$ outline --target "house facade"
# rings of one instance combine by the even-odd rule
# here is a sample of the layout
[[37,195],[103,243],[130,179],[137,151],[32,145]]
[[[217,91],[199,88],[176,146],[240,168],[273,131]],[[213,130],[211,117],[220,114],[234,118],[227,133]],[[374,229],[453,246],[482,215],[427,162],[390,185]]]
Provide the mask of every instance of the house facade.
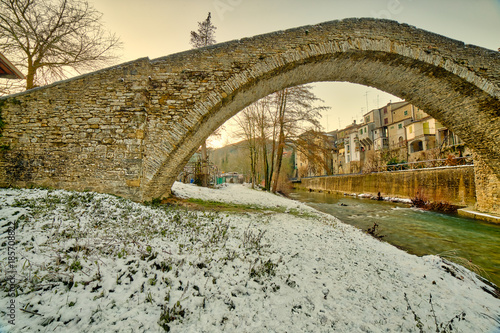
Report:
[[[355,121],[347,127],[324,134],[327,138],[328,153],[324,156],[329,167],[321,169],[308,167],[307,175],[304,171],[300,176],[316,176],[328,174],[348,174],[374,171],[387,165],[389,161],[398,163],[420,161],[436,158],[452,152],[462,156],[465,148],[461,140],[452,132],[422,110],[406,101],[390,103],[383,107],[371,110],[365,114],[359,123]],[[301,165],[307,165],[311,163],[305,155],[296,154]],[[318,164],[317,157],[314,162]]]

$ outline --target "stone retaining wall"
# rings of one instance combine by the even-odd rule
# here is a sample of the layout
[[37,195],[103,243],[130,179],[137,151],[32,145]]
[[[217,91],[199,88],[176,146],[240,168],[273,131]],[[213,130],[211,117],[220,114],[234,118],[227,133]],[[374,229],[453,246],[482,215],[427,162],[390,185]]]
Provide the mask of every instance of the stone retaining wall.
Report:
[[357,175],[350,175],[330,176],[310,178],[303,178],[300,183],[296,184],[297,188],[308,190],[354,194],[366,193],[376,195],[380,192],[382,196],[389,196],[403,198],[412,198],[418,193],[422,194],[427,198],[434,201],[446,201],[456,205],[465,206],[474,206],[476,202],[475,189],[475,178],[473,166],[463,166],[461,167],[452,167],[416,170],[386,172]]

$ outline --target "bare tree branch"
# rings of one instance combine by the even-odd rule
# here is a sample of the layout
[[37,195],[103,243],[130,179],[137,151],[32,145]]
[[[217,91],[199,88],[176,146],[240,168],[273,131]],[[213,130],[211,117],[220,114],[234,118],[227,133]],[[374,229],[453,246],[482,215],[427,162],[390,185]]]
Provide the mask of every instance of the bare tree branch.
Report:
[[79,73],[95,70],[116,61],[119,57],[114,53],[121,48],[121,42],[117,36],[106,31],[102,22],[102,14],[96,10],[85,0],[0,0],[0,51],[9,57],[17,67],[26,73],[26,89],[30,89],[37,85],[43,85],[58,79],[62,79],[75,72]]

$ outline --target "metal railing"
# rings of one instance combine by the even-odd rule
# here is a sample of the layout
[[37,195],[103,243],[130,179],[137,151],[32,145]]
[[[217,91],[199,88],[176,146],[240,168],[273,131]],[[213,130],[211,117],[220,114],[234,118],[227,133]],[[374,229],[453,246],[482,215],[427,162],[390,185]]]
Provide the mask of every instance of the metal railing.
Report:
[[[467,156],[463,157],[458,157],[443,159],[437,159],[421,161],[409,162],[386,165],[375,167],[368,170],[363,170],[357,173],[341,174],[323,175],[317,176],[313,176],[301,177],[304,178],[320,178],[333,176],[337,176],[356,175],[381,172],[402,171],[409,170],[426,169],[443,167],[466,166],[473,166],[473,160],[472,156]],[[295,179],[297,182],[301,179],[297,178]]]
[[467,156],[463,157],[456,157],[444,159],[437,159],[421,161],[410,162],[400,163],[382,166],[379,166],[375,172],[392,171],[412,170],[416,169],[433,168],[441,167],[462,166],[469,166],[473,165],[473,160],[472,156]]

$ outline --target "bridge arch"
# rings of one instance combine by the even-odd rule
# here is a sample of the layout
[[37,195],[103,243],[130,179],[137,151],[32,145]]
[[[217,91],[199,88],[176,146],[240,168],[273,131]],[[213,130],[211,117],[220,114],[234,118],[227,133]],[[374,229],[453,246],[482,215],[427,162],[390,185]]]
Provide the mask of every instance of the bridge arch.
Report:
[[[374,87],[404,99],[424,110],[454,132],[480,156],[497,179],[500,175],[500,53],[470,45],[393,21],[373,19],[345,19],[233,41],[152,60],[145,58],[9,97],[4,100],[2,110],[6,123],[1,140],[13,148],[0,159],[0,173],[11,185],[36,184],[78,189],[88,189],[114,193],[138,200],[144,200],[167,195],[177,175],[202,142],[218,127],[249,104],[269,94],[287,87],[319,81],[344,81]],[[63,126],[37,119],[65,120]],[[28,116],[35,120],[28,125],[19,120]],[[28,133],[19,134],[28,127]],[[46,159],[54,155],[52,162]]]
[[[202,111],[194,130],[183,137],[183,143],[168,153],[168,157],[144,190],[146,197],[154,197],[162,192],[161,188],[169,189],[176,176],[200,144],[219,126],[246,106],[269,94],[291,86],[320,81],[342,81],[361,84],[374,87],[404,99],[424,110],[456,133],[472,148],[479,153],[498,174],[500,170],[498,163],[499,151],[500,93],[498,78],[481,76],[477,70],[498,73],[500,58],[497,52],[485,50],[395,22],[367,19],[357,19],[324,23],[316,26],[299,28],[232,42],[209,48],[189,52],[195,57],[203,59],[224,58],[228,61],[240,50],[258,50],[254,54],[248,55],[243,68],[227,78],[220,86],[218,91],[212,92],[194,104],[193,109]],[[168,62],[170,58],[163,58],[152,62]]]

